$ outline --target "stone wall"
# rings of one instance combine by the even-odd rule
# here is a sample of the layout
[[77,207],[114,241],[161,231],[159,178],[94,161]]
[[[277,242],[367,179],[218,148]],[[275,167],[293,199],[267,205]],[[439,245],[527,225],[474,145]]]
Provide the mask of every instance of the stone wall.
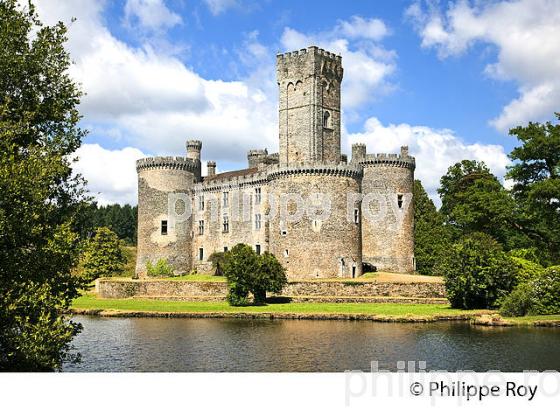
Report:
[[[442,283],[401,283],[338,281],[301,281],[299,282],[290,282],[279,296],[292,297],[294,301],[331,301],[338,302],[359,301],[363,298],[392,298],[391,303],[406,298],[414,298],[416,303],[434,303],[428,299],[445,298],[445,290]],[[135,281],[98,279],[96,283],[96,290],[101,298],[154,298],[184,300],[224,300],[227,293],[227,284],[223,282],[201,282],[150,280],[141,280]]]

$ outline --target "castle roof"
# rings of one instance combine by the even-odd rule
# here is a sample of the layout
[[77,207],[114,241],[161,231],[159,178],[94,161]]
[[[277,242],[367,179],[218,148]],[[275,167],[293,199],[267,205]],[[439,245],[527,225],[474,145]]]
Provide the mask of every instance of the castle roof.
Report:
[[210,181],[223,180],[250,175],[258,172],[258,168],[248,168],[234,171],[230,171],[217,174],[211,176],[207,176],[203,178],[204,182]]

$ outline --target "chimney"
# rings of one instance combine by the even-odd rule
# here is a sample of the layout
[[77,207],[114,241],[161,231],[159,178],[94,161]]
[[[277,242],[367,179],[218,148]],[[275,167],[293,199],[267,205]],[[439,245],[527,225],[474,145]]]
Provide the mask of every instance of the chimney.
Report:
[[214,161],[207,161],[207,176],[214,176],[216,173],[216,162]]

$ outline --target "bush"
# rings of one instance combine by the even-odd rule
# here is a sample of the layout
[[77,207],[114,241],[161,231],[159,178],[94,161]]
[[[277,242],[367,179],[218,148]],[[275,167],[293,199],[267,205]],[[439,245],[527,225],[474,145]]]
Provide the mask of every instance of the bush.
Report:
[[553,266],[546,269],[543,275],[539,277],[532,282],[532,288],[534,296],[534,305],[531,310],[531,314],[545,315],[556,314],[560,314],[560,266]]
[[533,292],[530,284],[524,283],[519,285],[508,295],[500,301],[501,306],[500,308],[500,312],[503,316],[510,317],[524,316],[531,312],[533,305]]
[[225,256],[226,252],[214,252],[209,256],[208,261],[211,262],[213,267],[215,271],[215,275],[218,276],[223,276],[223,270],[222,270],[225,260]]
[[560,266],[547,268],[541,276],[539,276],[528,283],[522,283],[509,295],[503,299],[500,313],[506,316],[543,315],[556,314],[560,314]]
[[520,257],[510,256],[511,260],[512,260],[516,267],[516,282],[519,284],[523,283],[527,283],[539,277],[544,274],[545,270],[542,266],[537,263],[527,259]]
[[285,274],[285,270],[273,255],[267,252],[259,256],[251,247],[245,244],[238,244],[225,254],[223,262],[223,271],[228,283],[229,289],[227,299],[230,304],[234,306],[246,305],[248,302],[249,293],[253,295],[255,304],[264,304],[266,300],[266,292],[280,292],[287,281]]
[[438,271],[443,272],[445,279],[445,285],[449,301],[454,308],[470,309],[479,308],[491,308],[496,306],[498,300],[508,294],[516,284],[516,268],[511,258],[506,255],[499,244],[489,235],[482,233],[475,233],[465,237],[451,247],[448,254],[439,264]]
[[123,272],[127,261],[121,241],[115,233],[106,227],[101,227],[96,229],[95,235],[90,239],[86,243],[83,256],[83,274],[84,278],[90,281],[100,277],[118,275]]
[[173,276],[174,272],[173,267],[164,259],[159,259],[154,266],[151,261],[147,261],[146,268],[148,276],[159,277],[166,277]]

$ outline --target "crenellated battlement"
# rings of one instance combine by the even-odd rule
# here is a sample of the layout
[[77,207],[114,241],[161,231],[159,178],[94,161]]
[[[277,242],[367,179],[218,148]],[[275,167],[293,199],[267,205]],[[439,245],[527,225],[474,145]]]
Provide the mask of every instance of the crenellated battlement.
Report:
[[407,155],[396,154],[392,153],[379,153],[375,154],[366,154],[365,159],[359,161],[360,164],[364,166],[388,166],[408,168],[414,170],[415,168],[415,158]]
[[340,164],[334,165],[330,163],[316,163],[308,165],[304,164],[300,165],[294,165],[288,166],[278,165],[267,168],[268,179],[271,180],[276,178],[297,175],[327,175],[349,177],[356,179],[360,179],[363,174],[361,167],[353,164],[348,165],[346,164]]
[[299,50],[289,52],[277,54],[277,61],[281,60],[285,60],[299,59],[306,58],[310,56],[316,55],[331,59],[340,63],[342,59],[341,55],[330,52],[316,46],[309,46],[308,48],[304,48]]
[[277,56],[277,68],[278,78],[292,77],[296,72],[299,77],[303,72],[310,76],[314,73],[334,78],[340,82],[343,76],[342,57],[336,54],[314,46],[311,46],[306,49],[279,54]]
[[136,161],[136,166],[137,172],[148,169],[171,169],[182,170],[192,172],[198,171],[200,167],[200,163],[197,163],[188,158],[177,156],[161,156],[157,157],[153,157],[143,158]]

